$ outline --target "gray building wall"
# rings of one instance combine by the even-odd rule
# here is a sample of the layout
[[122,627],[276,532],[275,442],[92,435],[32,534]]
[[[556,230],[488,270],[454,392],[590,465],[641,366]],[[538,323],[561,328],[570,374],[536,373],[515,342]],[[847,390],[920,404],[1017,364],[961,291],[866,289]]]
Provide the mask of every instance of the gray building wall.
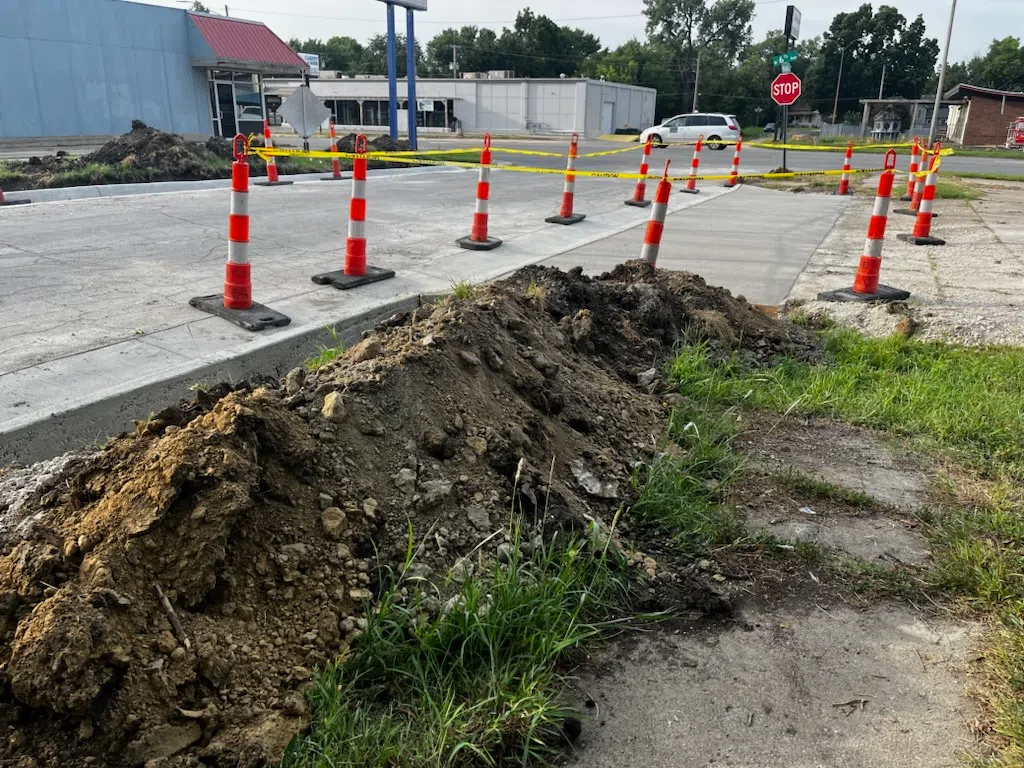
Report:
[[209,134],[211,130],[206,72],[190,65],[190,56],[196,44],[189,29],[194,27],[184,10],[113,0],[0,0],[0,137],[77,136],[121,134],[129,130],[132,119],[140,119],[153,127],[184,134]]
[[[612,130],[629,126],[642,129],[654,124],[656,90],[632,85],[581,79],[448,79],[422,78],[417,80],[417,99],[422,100],[453,100],[453,112],[466,132],[537,133],[576,133],[592,137],[601,134],[602,103],[612,103]],[[316,95],[326,100],[387,100],[388,90],[386,78],[314,79],[310,87]],[[300,83],[296,80],[268,80],[264,81],[267,93],[287,97]],[[356,130],[381,131],[384,126],[339,124],[338,130]],[[397,97],[403,101],[407,91],[406,83],[400,80]],[[400,132],[406,129],[405,119],[399,119]],[[425,132],[444,129],[421,129]]]

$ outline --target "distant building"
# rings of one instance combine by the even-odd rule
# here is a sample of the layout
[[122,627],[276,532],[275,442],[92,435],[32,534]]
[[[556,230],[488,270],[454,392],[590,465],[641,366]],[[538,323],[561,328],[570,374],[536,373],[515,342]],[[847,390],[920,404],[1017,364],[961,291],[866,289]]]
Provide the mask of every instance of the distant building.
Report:
[[[464,73],[462,78],[417,78],[417,124],[424,133],[456,132],[530,134],[574,133],[591,137],[628,127],[642,129],[654,124],[657,90],[639,86],[578,78],[537,79],[508,77],[510,72],[496,71],[485,73]],[[310,82],[311,89],[332,112],[337,130],[348,132],[383,132],[389,125],[388,83],[384,76],[358,75],[351,77],[330,77],[334,72],[321,72],[321,77]],[[266,94],[287,98],[302,82],[297,79],[266,80]],[[408,100],[400,99],[398,123],[403,132],[407,125]],[[399,94],[405,93],[405,84],[399,84]]]
[[798,102],[788,108],[788,114],[789,124],[791,127],[814,128],[820,128],[822,123],[822,119],[819,111],[812,109],[806,102]]
[[136,119],[163,130],[191,136],[260,132],[266,114],[262,78],[268,75],[298,75],[307,69],[306,63],[262,23],[121,0],[0,0],[0,138],[109,136],[125,133]]
[[[916,136],[927,138],[930,128],[932,114],[934,110],[934,98],[911,99],[901,98],[888,98],[886,99],[860,99],[863,111],[860,129],[860,136],[874,135],[876,131],[880,133],[893,133],[875,125],[878,115],[884,113],[890,116],[889,123],[893,124],[893,117],[898,118],[900,126],[890,140],[901,136],[905,138]],[[938,137],[942,138],[945,134],[949,108],[954,102],[945,101],[940,104],[939,118],[936,129]]]
[[1024,92],[1006,91],[979,87],[967,84],[959,84],[945,93],[945,98],[955,102],[951,109],[948,133],[950,140],[958,144],[967,146],[984,145],[1003,145],[1007,139],[1008,126],[1019,116],[1024,115]]

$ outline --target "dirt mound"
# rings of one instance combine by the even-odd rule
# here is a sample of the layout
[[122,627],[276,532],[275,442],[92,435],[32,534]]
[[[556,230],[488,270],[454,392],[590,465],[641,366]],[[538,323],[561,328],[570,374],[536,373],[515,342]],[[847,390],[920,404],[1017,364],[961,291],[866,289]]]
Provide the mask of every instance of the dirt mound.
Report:
[[188,141],[176,134],[170,134],[148,126],[143,122],[134,120],[130,131],[108,142],[96,151],[83,157],[84,162],[147,168],[157,172],[184,178],[204,178],[209,175],[210,157],[224,157],[223,149],[215,142],[216,150],[211,150],[208,142],[204,143]]
[[[384,152],[407,151],[411,150],[411,144],[406,140],[393,140],[387,135],[382,135],[368,141],[367,144],[368,151],[373,152]],[[355,151],[355,145],[357,134],[351,133],[337,139],[338,151],[343,152],[351,153]]]
[[[560,529],[600,534],[617,509],[633,501],[630,478],[635,460],[649,455],[665,421],[665,406],[634,382],[683,332],[728,327],[737,344],[759,355],[809,343],[797,328],[754,316],[754,310],[694,277],[630,266],[595,280],[538,267],[524,270],[505,283],[479,289],[471,300],[452,299],[389,320],[338,359],[313,373],[292,370],[280,386],[202,392],[196,402],[158,414],[55,479],[53,467],[44,483],[18,479],[18,518],[1,527],[19,534],[0,548],[0,724],[8,738],[0,746],[0,763],[26,766],[142,765],[186,765],[253,766],[274,763],[307,716],[302,692],[316,667],[343,652],[365,626],[362,614],[387,569],[404,561],[411,523],[418,548],[413,573],[441,584],[453,564],[504,556],[512,498],[532,528],[521,546],[531,552],[542,533]],[[712,591],[686,581],[687,607],[709,610],[722,605]],[[637,551],[628,561],[661,584],[674,577]]]

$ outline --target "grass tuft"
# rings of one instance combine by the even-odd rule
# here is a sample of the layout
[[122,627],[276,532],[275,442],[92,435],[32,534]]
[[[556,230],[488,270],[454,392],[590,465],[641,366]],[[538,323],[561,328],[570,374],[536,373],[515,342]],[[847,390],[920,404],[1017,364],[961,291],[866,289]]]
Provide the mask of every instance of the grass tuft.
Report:
[[471,300],[475,295],[475,289],[471,282],[467,280],[457,281],[459,282],[452,281],[452,293],[455,298],[462,300]]
[[791,467],[786,471],[777,476],[783,485],[799,493],[811,498],[843,503],[856,507],[870,506],[877,503],[872,497],[864,492],[836,485],[799,471]]
[[732,543],[742,536],[741,522],[733,510],[721,504],[725,488],[740,470],[741,461],[730,445],[737,431],[734,422],[726,415],[715,415],[694,405],[683,405],[674,409],[669,420],[668,445],[650,462],[637,468],[633,480],[634,486],[642,491],[632,513],[640,523],[667,533],[676,549],[681,555],[693,557]]
[[935,189],[935,199],[942,199],[976,200],[983,196],[980,192],[966,185],[960,183],[940,180],[936,182]]
[[304,364],[307,370],[314,371],[333,361],[343,354],[345,350],[345,345],[341,340],[337,331],[333,326],[328,326],[324,328],[332,340],[331,345],[319,345],[317,353],[306,360]]
[[419,592],[409,601],[402,600],[403,581],[393,581],[369,616],[369,625],[351,656],[337,660],[318,674],[310,694],[314,722],[308,734],[294,741],[283,762],[286,768],[352,766],[387,768],[394,766],[548,765],[568,747],[562,728],[574,713],[565,706],[560,693],[566,681],[564,670],[581,644],[620,625],[629,590],[622,563],[616,553],[591,552],[579,543],[558,538],[525,561],[513,554],[511,563],[467,577],[442,608],[436,598]]

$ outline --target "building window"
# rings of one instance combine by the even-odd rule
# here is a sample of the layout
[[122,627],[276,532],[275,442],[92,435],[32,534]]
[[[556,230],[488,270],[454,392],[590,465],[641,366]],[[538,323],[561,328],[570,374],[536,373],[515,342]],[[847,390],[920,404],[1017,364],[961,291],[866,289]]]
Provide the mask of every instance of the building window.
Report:
[[362,124],[360,105],[358,101],[353,99],[343,99],[341,100],[334,100],[327,102],[328,109],[330,108],[336,124],[357,126]]
[[258,74],[208,70],[210,89],[211,112],[214,134],[229,138],[238,133],[246,134],[262,132],[265,115],[261,78]]

